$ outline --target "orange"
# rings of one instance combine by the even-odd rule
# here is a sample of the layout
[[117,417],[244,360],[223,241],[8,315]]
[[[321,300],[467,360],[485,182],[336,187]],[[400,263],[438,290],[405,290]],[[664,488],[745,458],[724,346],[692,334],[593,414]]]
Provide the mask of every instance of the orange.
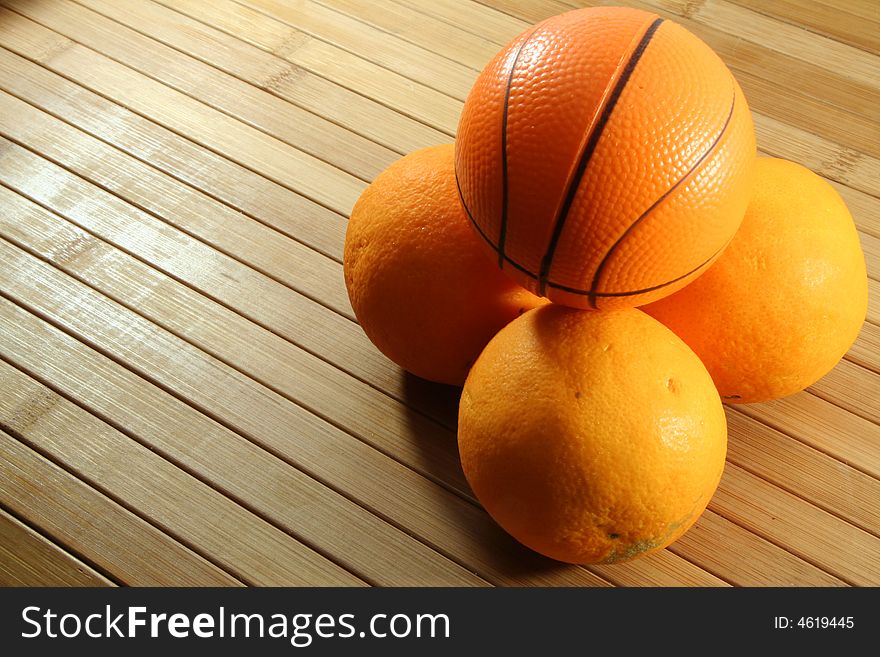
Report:
[[846,205],[830,184],[800,165],[780,159],[759,158],[756,167],[757,182],[742,226],[727,250],[707,272],[680,292],[643,308],[682,337],[703,360],[726,402],[759,402],[790,395],[814,383],[835,366],[856,339],[867,312],[867,274],[857,231]]
[[727,441],[726,421],[720,399],[705,368],[693,352],[670,331],[637,308],[594,313],[552,304],[525,313],[499,332],[487,346],[471,370],[463,389],[459,414],[458,442],[464,473],[478,499],[493,518],[518,541],[550,558],[573,563],[608,563],[628,560],[663,548],[684,533],[701,514],[716,489],[724,466]]
[[460,119],[456,144],[456,171],[463,201],[490,257],[522,285],[552,301],[577,307],[605,308],[640,305],[675,291],[704,271],[728,243],[741,222],[750,191],[756,149],[753,125],[744,95],[728,68],[709,47],[681,26],[644,11],[616,6],[575,10],[545,20],[516,37],[484,68],[467,98]]
[[525,311],[545,302],[509,280],[486,259],[459,202],[453,170],[453,145],[447,144],[415,151],[392,164],[364,191],[353,208],[346,233],[344,253],[344,277],[353,310],[367,336],[388,358],[415,375],[437,382],[462,385],[469,368],[487,342],[500,328]]

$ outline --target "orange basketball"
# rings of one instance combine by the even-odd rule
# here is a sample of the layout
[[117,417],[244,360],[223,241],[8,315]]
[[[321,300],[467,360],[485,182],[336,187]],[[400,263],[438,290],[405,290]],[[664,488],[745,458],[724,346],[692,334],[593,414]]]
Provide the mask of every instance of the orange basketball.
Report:
[[547,19],[519,35],[485,67],[469,94],[461,115],[456,143],[456,171],[461,198],[473,224],[494,259],[523,286],[558,303],[579,307],[603,308],[640,305],[670,294],[698,276],[718,257],[739,227],[748,201],[756,152],[753,124],[744,95],[729,69],[706,44],[677,24],[643,11],[614,6],[575,10]]

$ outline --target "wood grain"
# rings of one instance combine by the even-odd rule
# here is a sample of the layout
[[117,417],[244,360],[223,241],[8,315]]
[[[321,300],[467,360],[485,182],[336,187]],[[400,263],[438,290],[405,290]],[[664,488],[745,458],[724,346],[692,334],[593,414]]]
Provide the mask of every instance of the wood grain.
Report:
[[[880,562],[876,558],[880,545],[880,539],[824,511],[795,495],[778,489],[762,479],[728,462],[722,482],[709,508],[713,510],[724,509],[723,515],[768,540],[785,545],[790,552],[824,569],[843,580],[855,585],[873,585],[880,576]],[[844,559],[839,558],[841,551],[848,556]]]
[[124,65],[150,79],[198,100],[223,114],[291,146],[297,152],[302,151],[364,180],[369,180],[396,158],[398,154],[327,120],[160,43],[82,6],[71,3],[41,2],[19,2],[11,0],[6,5],[87,48],[99,49],[103,57]]
[[[56,170],[59,184],[68,179],[72,204],[77,204],[76,188],[83,190],[78,199],[87,198],[92,189],[104,199],[107,213],[146,223],[155,223],[157,235],[149,240],[145,234],[131,238],[153,243],[163,240],[160,234],[177,235],[160,223],[147,217],[146,213],[156,216],[203,244],[199,260],[206,262],[218,259],[217,250],[223,254],[208,270],[218,272],[218,276],[209,285],[216,288],[222,277],[233,277],[265,298],[290,295],[291,290],[322,299],[328,307],[350,318],[354,318],[344,287],[338,263],[276,231],[254,222],[203,194],[179,185],[171,178],[124,156],[110,146],[90,138],[26,104],[4,93],[0,97],[0,131],[7,137],[41,151],[42,156],[59,163],[74,173],[84,176],[102,189],[89,188],[60,169],[43,168],[44,178]],[[24,150],[9,149],[9,158],[14,151],[21,154],[16,163],[9,161],[10,170],[16,172],[4,178],[6,183],[32,189],[23,182],[36,172],[36,158],[28,158]],[[116,193],[131,205],[122,204],[112,193],[101,194],[101,189]],[[232,260],[239,260],[264,276],[240,267]],[[48,196],[34,189],[33,196],[46,200]]]
[[[828,511],[869,532],[876,533],[880,523],[880,481],[824,454],[778,431],[770,431],[758,422],[731,409],[727,413],[729,433],[728,461],[810,501]],[[846,482],[844,487],[839,482]]]
[[821,398],[829,400],[847,410],[876,424],[880,423],[880,409],[874,406],[864,404],[864,397],[873,398],[880,396],[880,376],[874,371],[869,371],[844,358],[834,369],[807,389]]
[[[398,531],[298,469],[289,468],[289,462],[272,455],[274,444],[257,446],[109,360],[16,307],[8,307],[2,323],[11,360],[41,379],[60,383],[83,406],[100,417],[111,418],[144,445],[235,499],[246,500],[253,510],[287,532],[297,536],[303,525],[321,528],[308,534],[310,543],[375,583],[404,586],[430,581],[472,585],[481,583],[479,579],[443,560],[408,535]],[[40,355],[27,352],[27,343],[36,337],[47,347]],[[352,530],[364,535],[354,551],[349,542]],[[187,434],[169,433],[167,427],[188,427]]]
[[[267,176],[335,210],[347,215],[364,186],[362,182],[323,161],[216,110],[193,98],[162,84],[16,14],[4,9],[0,11],[0,43],[17,52],[30,53],[55,70],[139,113],[144,114],[173,131],[185,134],[248,167],[266,171]],[[19,9],[36,8],[40,5],[26,4]],[[36,52],[27,46],[38,43]]]
[[160,4],[176,10],[185,15],[199,20],[225,33],[240,39],[306,70],[332,79],[346,88],[371,98],[381,99],[381,103],[409,117],[420,121],[452,137],[462,102],[426,85],[405,77],[395,70],[382,67],[333,44],[315,38],[306,32],[253,9],[229,0],[218,0],[209,6],[202,3],[190,3],[183,0],[158,0]]
[[631,563],[587,568],[558,564],[528,551],[504,534],[477,504],[461,473],[455,439],[458,390],[409,377],[375,350],[355,321],[343,283],[341,261],[347,214],[365,185],[400,154],[453,139],[464,97],[478,72],[499,47],[533,22],[572,8],[617,3],[603,0],[295,0],[119,0],[0,0],[0,304],[0,583],[19,585],[225,585],[260,584],[587,586],[875,586],[880,584],[880,146],[877,11],[870,3],[728,0],[634,0],[628,4],[677,20],[713,47],[742,83],[752,107],[761,154],[796,160],[830,181],[852,211],[869,267],[868,318],[844,361],[806,391],[778,401],[728,407],[729,455],[722,485],[698,523],[669,549]]
[[93,587],[114,586],[113,582],[94,570],[0,508],[0,586],[82,586]]
[[[3,501],[7,508],[29,521],[33,526],[121,583],[136,586],[209,585],[218,586],[242,586],[240,581],[120,504],[113,500],[6,432],[14,428],[4,420],[4,430],[0,430]],[[27,377],[6,363],[0,363],[0,372],[5,383],[24,382],[34,385]],[[51,394],[43,388],[44,399],[52,399]],[[3,300],[4,311],[10,305]]]
[[[247,583],[270,585],[304,585],[328,582],[348,586],[362,584],[361,580],[279,531],[120,432],[34,380],[5,365],[2,369],[7,393],[3,398],[4,431],[25,440],[87,481],[93,482],[103,490],[112,490],[121,502],[150,515],[158,527],[199,548],[210,559]],[[65,437],[62,427],[67,427],[71,433]]]
[[462,101],[466,96],[478,69],[447,59],[437,57],[427,48],[408,42],[310,0],[288,3],[277,0],[243,0],[242,4],[313,36],[320,40],[333,43],[346,51],[357,55],[380,66],[397,72],[408,78]]
[[791,25],[804,28],[808,30],[875,54],[880,54],[880,10],[874,2],[864,3],[869,11],[860,13],[854,3],[828,3],[806,0],[777,0],[771,4],[760,0],[734,0],[734,4],[748,8]]
[[54,73],[0,47],[0,83],[7,92],[118,149],[189,186],[197,188],[215,199],[255,220],[293,238],[319,252],[341,261],[341,245],[339,237],[345,226],[344,217],[190,141]]
[[362,135],[401,154],[448,139],[448,135],[404,115],[368,97],[363,96],[291,62],[276,54],[261,49],[171,9],[155,3],[136,0],[110,2],[90,0],[82,4],[168,46],[226,72],[245,82],[325,118],[354,133]]
[[[413,46],[418,46],[445,58],[459,62],[478,71],[499,51],[499,44],[475,32],[470,32],[467,39],[462,38],[462,27],[435,19],[418,9],[389,0],[372,0],[369,4],[352,0],[316,0],[316,4],[340,14],[360,21]],[[507,40],[513,35],[508,34]]]
[[692,528],[669,549],[675,552],[684,552],[711,572],[723,573],[728,582],[738,586],[846,586],[844,581],[795,556],[784,548],[762,538],[711,510],[707,510]]

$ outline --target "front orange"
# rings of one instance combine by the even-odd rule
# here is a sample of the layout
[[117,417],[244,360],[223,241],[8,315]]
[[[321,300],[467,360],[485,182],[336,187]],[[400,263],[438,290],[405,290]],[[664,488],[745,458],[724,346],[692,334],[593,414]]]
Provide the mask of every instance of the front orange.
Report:
[[528,312],[500,331],[486,347],[469,374],[463,390],[459,414],[458,441],[463,470],[478,499],[501,526],[523,544],[551,558],[572,563],[607,563],[627,560],[663,548],[684,533],[701,514],[718,485],[725,461],[727,439],[726,422],[720,399],[703,364],[683,342],[661,324],[635,308],[593,313],[551,304]]
[[460,120],[456,145],[456,171],[460,195],[474,226],[494,261],[525,287],[556,302],[578,307],[604,308],[640,305],[671,293],[701,273],[720,254],[740,224],[750,192],[755,146],[753,125],[744,96],[729,70],[710,48],[679,25],[640,10],[612,7],[575,10],[546,20],[520,34],[487,65],[468,96]]

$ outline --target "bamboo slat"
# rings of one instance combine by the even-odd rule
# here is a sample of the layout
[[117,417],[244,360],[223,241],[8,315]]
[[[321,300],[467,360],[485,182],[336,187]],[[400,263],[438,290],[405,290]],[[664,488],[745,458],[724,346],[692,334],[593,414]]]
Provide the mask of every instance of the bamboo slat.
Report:
[[721,572],[729,582],[737,586],[845,586],[844,582],[817,567],[798,558],[785,549],[766,540],[708,509],[693,527],[669,549],[675,552],[685,552],[711,572]]
[[84,5],[162,43],[224,71],[242,80],[331,121],[354,133],[362,135],[400,154],[446,140],[448,136],[366,97],[273,54],[157,3],[132,0],[109,2],[88,0]]
[[112,582],[77,559],[56,546],[9,514],[0,509],[0,586],[87,586],[92,587],[113,586]]
[[[156,237],[144,241],[148,243],[161,242],[164,234],[168,241],[183,239],[160,222],[145,215],[156,216],[203,244],[198,259],[203,262],[217,261],[208,269],[218,274],[211,287],[222,284],[221,278],[233,278],[265,298],[296,291],[321,299],[328,307],[349,318],[354,319],[343,283],[339,264],[290,238],[249,219],[203,194],[180,185],[170,177],[125,156],[118,151],[3,93],[0,97],[0,130],[7,137],[32,148],[76,174],[86,177],[101,189],[88,188],[61,169],[43,168],[45,178],[56,171],[60,181],[70,179],[72,205],[93,194],[107,201],[100,206],[109,214],[134,215],[125,218],[155,225]],[[18,160],[9,162],[11,174],[5,177],[6,184],[25,186],[25,180],[36,173],[39,163],[22,149]],[[265,276],[261,277],[231,261],[240,260]],[[33,188],[33,197],[46,202],[49,196]],[[141,211],[128,208],[113,193]],[[144,234],[132,239],[145,239]],[[218,258],[217,250],[225,255]]]
[[307,245],[341,262],[341,245],[338,237],[344,229],[344,217],[295,193],[290,190],[187,140],[176,134],[5,49],[0,48],[0,83],[6,91],[81,130],[190,186],[195,187],[226,205]]
[[197,545],[211,560],[247,583],[270,585],[306,585],[311,584],[362,585],[361,580],[263,521],[120,432],[32,379],[4,364],[3,369],[5,394],[2,400],[2,414],[8,419],[3,430],[18,436],[87,480],[94,482],[104,490],[112,489],[121,502],[151,516],[161,529],[180,537],[190,545]]
[[451,136],[460,110],[460,101],[430,87],[406,77],[394,70],[386,68],[361,58],[338,46],[318,39],[277,19],[230,0],[219,0],[210,6],[178,0],[159,0],[159,3],[205,23],[318,75],[328,77],[346,88],[371,98],[380,98],[382,103],[406,116],[419,120],[430,126]]
[[305,32],[322,41],[333,43],[343,49],[385,68],[398,72],[406,77],[457,99],[463,101],[478,69],[451,60],[437,57],[426,48],[405,41],[310,0],[288,3],[277,0],[244,0],[241,4]]
[[[34,527],[48,535],[123,584],[137,586],[209,585],[218,586],[241,586],[241,582],[134,513],[35,451],[3,430],[0,435],[3,448],[0,463],[3,474],[1,481],[4,505],[22,517],[27,517]],[[34,385],[26,376],[5,363],[0,363],[0,370],[5,383],[24,382]],[[10,304],[3,299],[4,321]],[[43,387],[44,399],[52,399],[51,393]]]
[[[16,52],[31,53],[43,64],[139,113],[148,114],[152,119],[174,131],[194,136],[195,140],[246,166],[266,171],[266,176],[347,215],[364,186],[363,182],[316,158],[179,92],[118,63],[6,9],[0,9],[0,43]],[[29,3],[21,9],[33,8]]]
[[758,0],[733,0],[735,4],[783,21],[792,25],[803,27],[809,30],[875,54],[880,54],[880,11],[871,0],[864,3],[867,11],[859,13],[854,1],[843,4],[839,2],[826,3],[813,0],[779,0],[769,3]]
[[[3,346],[14,363],[40,378],[61,384],[74,400],[95,414],[124,426],[139,442],[235,499],[248,500],[249,507],[288,533],[299,534],[304,526],[319,528],[308,533],[308,540],[351,570],[360,572],[377,584],[404,586],[427,582],[463,585],[481,584],[481,580],[443,560],[408,535],[398,531],[319,482],[195,410],[173,396],[154,387],[122,367],[8,302],[4,303],[4,315],[0,321],[7,339]],[[28,352],[27,343],[37,338],[46,348],[41,355]],[[362,537],[354,547],[349,543],[353,531]],[[169,431],[168,427],[187,427],[186,431]]]
[[829,400],[854,414],[862,417],[876,424],[880,424],[880,408],[863,403],[865,398],[875,398],[880,396],[880,375],[859,366],[848,360],[844,359],[830,372],[817,382],[807,389],[823,399]]
[[793,494],[782,491],[760,478],[728,462],[722,482],[709,508],[713,510],[724,509],[722,515],[772,542],[785,545],[788,551],[854,585],[873,585],[880,576],[880,562],[876,558],[880,545],[880,539],[833,516]]
[[[160,43],[85,7],[71,3],[20,2],[9,0],[7,6],[90,49],[97,49],[102,55],[168,87],[198,100],[235,119],[287,144],[364,180],[369,180],[396,158],[397,154],[334,123],[296,106]],[[225,121],[220,125],[232,125]]]

